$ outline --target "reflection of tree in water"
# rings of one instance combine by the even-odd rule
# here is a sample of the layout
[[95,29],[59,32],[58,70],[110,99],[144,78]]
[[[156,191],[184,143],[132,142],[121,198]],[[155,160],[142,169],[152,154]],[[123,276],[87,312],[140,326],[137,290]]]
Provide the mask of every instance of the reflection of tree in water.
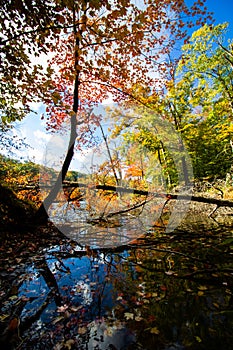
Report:
[[229,259],[224,248],[216,244],[218,239],[215,232],[206,237],[181,232],[178,236],[168,237],[163,243],[162,239],[157,246],[153,245],[131,251],[126,263],[119,265],[122,272],[126,275],[124,279],[114,278],[116,290],[121,291],[123,305],[127,304],[129,311],[128,315],[132,327],[136,332],[138,340],[148,349],[164,349],[164,344],[172,344],[180,349],[220,349],[223,343],[225,348],[230,350],[232,339],[231,333],[233,308],[232,299],[232,268],[229,268]]
[[[231,232],[216,230],[197,232],[177,231],[170,235],[158,230],[153,232],[145,239],[135,241],[134,245],[113,248],[77,250],[71,245],[45,252],[34,264],[35,271],[41,275],[46,290],[42,299],[39,290],[33,297],[26,293],[19,302],[11,304],[11,321],[16,317],[21,321],[14,329],[15,342],[19,349],[59,349],[115,349],[131,349],[130,344],[136,349],[177,349],[220,349],[223,343],[225,349],[230,349],[232,341],[232,286],[231,249],[228,243]],[[8,339],[5,332],[3,341],[13,340],[12,333],[8,328]],[[31,285],[36,284],[32,277]]]
[[[49,290],[43,302],[39,304],[32,314],[22,319],[22,313],[27,303],[33,303],[37,297],[33,297],[25,298],[19,296],[19,300],[13,306],[13,310],[11,310],[11,315],[8,321],[7,319],[8,324],[3,331],[0,341],[4,349],[9,349],[14,348],[14,344],[20,340],[20,334],[22,334],[29,329],[34,322],[38,321],[41,315],[51,302],[53,299],[57,307],[61,305],[61,298],[58,285],[53,273],[52,273],[47,264],[46,260],[43,255],[40,260],[35,260],[34,264],[43,278]],[[19,293],[19,289],[23,282],[22,280],[21,283],[15,286],[15,292]]]

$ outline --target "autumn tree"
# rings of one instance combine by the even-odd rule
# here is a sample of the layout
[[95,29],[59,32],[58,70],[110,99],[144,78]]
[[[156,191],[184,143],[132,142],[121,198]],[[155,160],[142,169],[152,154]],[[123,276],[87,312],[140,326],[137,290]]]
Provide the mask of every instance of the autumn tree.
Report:
[[[194,175],[195,179],[201,180],[207,178],[211,180],[218,178],[225,178],[227,173],[231,171],[232,161],[232,99],[233,95],[232,86],[232,61],[231,40],[226,45],[225,35],[226,37],[227,23],[214,26],[205,25],[193,33],[190,39],[182,48],[182,56],[177,62],[173,59],[173,69],[166,83],[166,90],[164,94],[152,93],[141,86],[136,86],[132,92],[137,96],[143,96],[143,103],[171,123],[180,135],[180,151],[185,146],[192,160]],[[162,145],[154,129],[150,127],[151,115],[149,120],[144,118],[134,120],[125,114],[122,123],[117,125],[115,132],[122,129],[129,144],[133,142],[157,155],[159,162],[165,166],[163,173],[167,168],[170,179],[174,182],[174,165]],[[127,124],[136,129],[132,136],[127,130]]]
[[[163,77],[169,66],[162,58],[172,50],[176,42],[185,40],[187,33],[186,29],[200,23],[206,14],[206,9],[203,2],[199,0],[194,3],[192,7],[188,8],[183,0],[176,2],[165,0],[158,2],[145,1],[139,5],[127,0],[109,1],[45,1],[37,0],[31,1],[12,1],[1,4],[3,32],[0,43],[2,48],[4,61],[3,71],[5,84],[2,85],[2,108],[6,120],[14,115],[21,117],[30,110],[30,101],[35,100],[44,101],[47,105],[48,127],[55,129],[59,128],[64,120],[68,120],[70,124],[70,140],[66,157],[54,188],[44,202],[44,206],[47,210],[58,193],[73,156],[75,142],[78,134],[78,147],[81,140],[88,140],[85,136],[92,126],[99,122],[98,118],[91,112],[90,108],[112,94],[115,101],[131,95],[131,86],[139,81],[148,86],[154,91],[162,87]],[[52,49],[53,59],[45,72],[40,65],[32,65],[31,55],[37,56],[42,53],[46,54]],[[16,102],[20,102],[20,109],[16,108]],[[44,215],[44,210],[41,206],[40,213]],[[3,106],[11,106],[11,111]],[[14,70],[16,64],[20,69]],[[3,90],[9,92],[4,95]]]
[[[8,125],[13,121],[21,119],[32,110],[31,102],[41,101],[46,92],[46,85],[43,83],[49,79],[49,71],[44,70],[38,58],[42,55],[47,55],[52,46],[53,41],[49,39],[55,36],[55,31],[59,31],[56,27],[56,2],[38,0],[28,1],[15,0],[7,1],[0,1],[0,22],[1,30],[0,37],[1,59],[0,76],[1,74],[0,95],[1,126]],[[51,36],[51,29],[53,29],[53,33]]]
[[194,166],[194,173],[197,178],[201,179],[206,177],[210,179],[219,178],[225,178],[226,173],[230,171],[232,163],[232,122],[233,92],[232,85],[233,79],[231,47],[231,41],[226,42],[227,23],[214,26],[205,25],[198,30],[194,32],[188,43],[182,47],[183,54],[178,66],[177,73],[177,83],[170,89],[170,100],[173,105],[173,111],[180,120],[179,128],[183,135],[192,158]]

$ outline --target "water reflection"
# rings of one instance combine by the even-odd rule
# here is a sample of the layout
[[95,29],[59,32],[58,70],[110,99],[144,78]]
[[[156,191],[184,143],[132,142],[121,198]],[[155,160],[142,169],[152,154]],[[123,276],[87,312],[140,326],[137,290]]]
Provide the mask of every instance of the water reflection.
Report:
[[[224,349],[230,349],[232,338],[231,334],[233,314],[231,284],[231,274],[213,271],[212,267],[203,272],[203,267],[207,262],[201,259],[201,252],[196,260],[183,253],[179,254],[178,242],[145,249],[139,247],[134,249],[116,254],[94,252],[90,257],[77,247],[54,247],[44,252],[44,259],[28,269],[25,279],[19,290],[19,295],[24,298],[27,302],[21,313],[21,322],[32,318],[32,326],[27,329],[24,336],[32,337],[32,349],[69,349],[148,349],[221,349],[224,341]],[[45,262],[55,279],[51,279],[45,267]],[[27,340],[19,349],[27,349]],[[33,315],[40,310],[36,322]],[[193,247],[189,247],[191,256]]]
[[[59,341],[62,337],[60,332],[64,332],[64,328],[67,326],[71,342],[66,344],[78,346],[78,349],[106,349],[110,346],[113,346],[108,349],[120,349],[136,341],[134,332],[129,330],[124,323],[117,319],[114,314],[114,309],[121,299],[118,299],[118,292],[114,289],[114,285],[110,276],[112,269],[117,270],[116,264],[112,260],[111,256],[98,255],[98,258],[85,256],[77,257],[71,257],[60,260],[59,253],[64,253],[60,247],[53,247],[50,251],[46,250],[46,264],[55,277],[56,284],[52,281],[48,282],[45,277],[41,262],[28,269],[25,279],[19,290],[19,296],[27,302],[21,314],[21,320],[22,324],[30,318],[34,319],[34,314],[46,304],[39,318],[33,325],[35,340],[44,333],[44,329],[48,328],[57,337],[57,341],[61,346],[65,346],[65,340]],[[35,349],[48,349],[43,342],[41,346],[34,344]],[[124,251],[123,255],[125,259],[129,253]],[[32,329],[28,329],[28,334],[31,334]],[[61,302],[57,302],[59,296]],[[51,291],[54,293],[49,297]]]
[[[131,210],[127,213],[128,208],[133,205],[128,201],[120,199],[120,203],[118,207],[111,210],[111,205],[109,201],[101,206],[99,197],[94,197],[92,205],[96,208],[96,212],[90,212],[87,208],[87,204],[85,200],[81,200],[78,207],[71,203],[63,202],[53,204],[49,212],[50,220],[58,227],[60,231],[83,246],[87,245],[93,248],[106,247],[112,247],[124,245],[139,237],[150,229],[154,222],[160,217],[166,198],[160,198],[148,199],[148,202],[144,200],[138,203],[139,209]],[[123,216],[121,210],[126,210],[126,212]],[[110,209],[105,207],[109,205]],[[119,215],[113,213],[119,212]]]

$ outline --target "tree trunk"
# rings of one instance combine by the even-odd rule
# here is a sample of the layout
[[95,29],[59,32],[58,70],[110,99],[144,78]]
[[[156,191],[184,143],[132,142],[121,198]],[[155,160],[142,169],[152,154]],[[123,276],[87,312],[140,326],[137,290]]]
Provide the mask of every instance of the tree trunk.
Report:
[[36,214],[36,220],[40,222],[47,222],[48,218],[49,218],[48,211],[50,207],[56,198],[62,186],[74,154],[74,148],[77,135],[77,116],[79,108],[79,88],[80,82],[79,78],[80,74],[80,70],[78,68],[77,70],[79,59],[80,36],[82,32],[79,28],[77,33],[76,16],[75,7],[73,10],[73,23],[74,25],[73,30],[75,39],[74,44],[74,65],[76,74],[74,83],[73,100],[73,113],[70,119],[70,137],[69,144],[65,159],[62,166],[61,170],[53,187],[50,192],[41,205],[38,210]]
[[47,221],[49,216],[48,213],[49,208],[56,198],[58,194],[62,187],[62,185],[68,170],[74,154],[74,147],[77,134],[76,131],[76,127],[77,123],[76,119],[76,115],[72,116],[70,121],[71,125],[70,137],[69,144],[66,156],[62,166],[61,170],[53,187],[49,193],[48,195],[40,206],[36,214],[36,219],[41,222],[43,222]]

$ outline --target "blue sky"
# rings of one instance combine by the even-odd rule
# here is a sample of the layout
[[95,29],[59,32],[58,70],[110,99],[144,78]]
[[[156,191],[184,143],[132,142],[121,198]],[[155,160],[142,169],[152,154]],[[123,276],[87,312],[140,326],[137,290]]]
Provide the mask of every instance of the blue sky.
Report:
[[233,39],[233,1],[231,0],[206,0],[206,5],[210,11],[214,12],[214,17],[216,20],[216,24],[225,22],[229,22],[229,37]]
[[[18,134],[26,139],[26,142],[30,144],[32,148],[28,149],[18,153],[18,156],[23,158],[25,160],[31,160],[40,163],[44,164],[45,160],[45,155],[48,150],[48,142],[51,146],[51,136],[46,131],[46,127],[45,122],[41,120],[40,116],[44,111],[44,106],[40,104],[36,104],[31,107],[37,112],[37,116],[36,114],[30,115],[18,124],[17,129],[17,134]],[[216,20],[216,24],[224,22],[229,22],[229,28],[228,37],[233,39],[233,0],[207,0],[206,4],[209,10],[214,12],[214,17]],[[88,156],[90,159],[91,154],[84,156],[80,154],[76,154],[76,160],[74,160],[71,166],[71,169],[78,170],[82,170],[82,164],[86,163]],[[52,141],[54,144],[54,148],[64,145],[66,141],[64,136],[60,142],[58,138],[53,138]],[[193,3],[193,0],[187,0],[187,3]],[[54,161],[59,162],[60,156]]]

